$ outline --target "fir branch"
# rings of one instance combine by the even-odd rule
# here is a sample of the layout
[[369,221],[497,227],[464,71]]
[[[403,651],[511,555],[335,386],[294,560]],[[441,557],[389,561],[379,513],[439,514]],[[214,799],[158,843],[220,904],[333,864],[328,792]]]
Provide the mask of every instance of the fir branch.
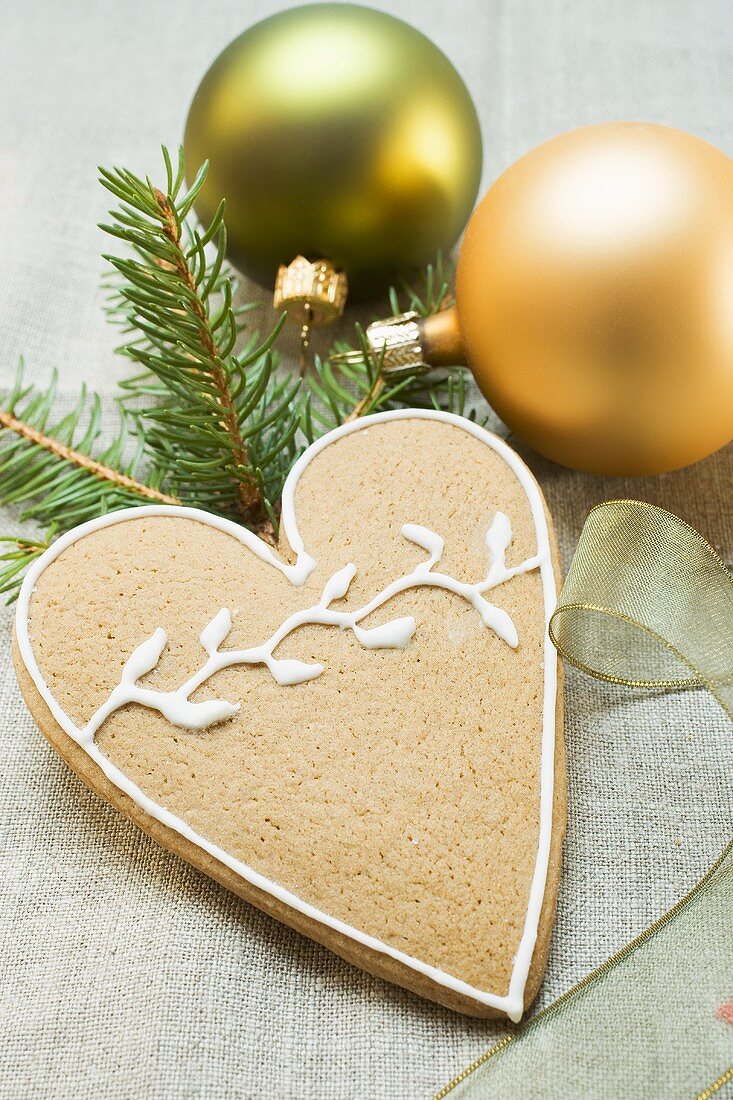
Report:
[[122,325],[135,336],[119,350],[145,370],[124,387],[153,469],[170,477],[170,488],[190,503],[237,518],[273,542],[277,523],[277,500],[287,469],[295,456],[299,412],[293,401],[300,382],[277,377],[271,347],[279,326],[262,342],[250,338],[238,352],[245,310],[233,305],[237,285],[225,265],[226,236],[223,201],[206,230],[197,231],[186,220],[207,173],[205,164],[187,192],[181,194],[185,171],[182,151],[175,171],[165,148],[166,192],[122,169],[101,170],[101,182],[121,203],[103,229],[131,246],[133,257],[107,256],[119,276],[110,308]]
[[180,504],[180,500],[142,483],[133,478],[97,461],[49,436],[45,435],[30,425],[17,419],[7,412],[0,411],[0,427],[11,431],[39,447],[122,488],[138,493],[149,501],[173,505]]
[[[403,406],[432,407],[465,415],[466,387],[464,372],[428,373],[420,366],[394,371],[384,371],[384,354],[374,355],[362,327],[356,324],[354,343],[338,342],[326,360],[316,359],[309,385],[314,401],[304,412],[303,427],[306,435],[311,440],[323,431],[383,409]],[[429,264],[417,286],[403,284],[401,301],[398,289],[391,288],[389,294],[390,307],[395,315],[407,311],[426,317],[452,304],[452,270],[439,253],[434,264]]]
[[92,453],[101,433],[101,403],[98,396],[82,389],[74,409],[55,423],[49,423],[58,380],[54,371],[48,389],[40,391],[24,384],[21,363],[13,388],[2,403],[4,407],[0,413],[0,505],[18,508],[20,521],[32,521],[48,530],[44,539],[31,539],[23,536],[3,537],[14,548],[0,556],[0,592],[15,597],[25,569],[46,547],[56,534],[104,513],[126,507],[154,502],[177,504],[179,500],[159,490],[160,480],[155,473],[144,482],[138,477],[144,449],[139,441],[130,459],[126,457],[131,437],[129,417],[122,411],[119,429],[111,443],[98,454]]
[[[216,399],[222,413],[222,422],[231,440],[233,458],[238,467],[247,470],[250,466],[249,454],[240,428],[239,419],[227,376],[221,360],[219,344],[212,328],[204,299],[197,294],[197,285],[186,255],[181,247],[181,223],[172,200],[156,188],[153,193],[163,215],[164,233],[173,246],[175,257],[173,269],[191,293],[189,300],[191,312],[198,321],[198,334],[205,353],[210,375],[216,388]],[[239,481],[238,491],[242,510],[246,516],[260,505],[257,486],[250,478]]]

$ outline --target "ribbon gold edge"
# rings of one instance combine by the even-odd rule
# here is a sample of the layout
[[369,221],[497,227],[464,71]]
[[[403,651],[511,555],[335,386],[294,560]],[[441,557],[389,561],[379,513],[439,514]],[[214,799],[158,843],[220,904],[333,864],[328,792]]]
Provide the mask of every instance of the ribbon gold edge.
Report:
[[586,524],[595,513],[622,506],[657,513],[666,520],[670,519],[686,530],[706,553],[711,555],[715,564],[719,566],[729,575],[729,579],[733,580],[733,573],[730,567],[705,537],[692,525],[667,509],[653,503],[630,498],[620,498],[602,502],[591,507],[586,518]]
[[[667,688],[671,689],[694,688],[704,686],[708,687],[706,680],[699,676],[687,679],[649,680],[628,678],[610,674],[585,663],[573,656],[560,640],[554,624],[560,621],[565,612],[576,610],[589,611],[608,615],[636,627],[662,643],[679,659],[695,672],[697,671],[682,653],[662,636],[631,616],[617,611],[612,608],[588,603],[567,603],[558,606],[551,617],[549,625],[550,639],[562,658],[575,667],[599,680],[620,685],[637,688]],[[712,686],[708,689],[714,693]]]
[[696,1100],[707,1100],[724,1085],[733,1079],[733,1066],[726,1071],[714,1082],[694,1099]]

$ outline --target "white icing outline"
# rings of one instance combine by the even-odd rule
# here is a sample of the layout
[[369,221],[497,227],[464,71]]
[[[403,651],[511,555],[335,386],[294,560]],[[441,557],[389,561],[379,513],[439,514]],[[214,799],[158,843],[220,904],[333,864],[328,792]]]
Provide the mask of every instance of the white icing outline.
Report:
[[[371,415],[336,428],[313,443],[295,463],[288,476],[282,494],[282,524],[288,543],[297,556],[294,566],[281,562],[266,543],[240,525],[198,509],[160,505],[136,507],[107,514],[74,528],[57,539],[30,567],[22,585],[16,612],[16,635],[20,654],[28,672],[58,725],[82,748],[117,788],[130,797],[143,811],[194,844],[248,882],[303,915],[379,953],[392,958],[447,989],[505,1013],[514,1022],[521,1020],[525,986],[534,950],[546,885],[552,830],[555,754],[555,716],[557,685],[557,656],[549,637],[549,621],[556,602],[556,587],[542,496],[535,479],[520,457],[502,440],[471,421],[449,413],[432,410],[402,409]],[[283,573],[295,585],[302,585],[317,563],[306,551],[297,527],[294,502],[297,483],[306,467],[329,444],[355,431],[367,431],[374,424],[401,419],[435,420],[458,427],[493,449],[513,471],[527,496],[534,522],[545,610],[543,724],[540,764],[540,804],[538,848],[526,911],[525,923],[513,964],[508,993],[501,995],[482,990],[394,947],[316,908],[200,836],[187,823],[150,798],[101,752],[95,742],[85,743],[83,733],[63,710],[43,678],[34,655],[29,636],[30,600],[41,573],[66,549],[91,532],[118,523],[153,515],[168,515],[195,520],[235,537],[258,557]]]

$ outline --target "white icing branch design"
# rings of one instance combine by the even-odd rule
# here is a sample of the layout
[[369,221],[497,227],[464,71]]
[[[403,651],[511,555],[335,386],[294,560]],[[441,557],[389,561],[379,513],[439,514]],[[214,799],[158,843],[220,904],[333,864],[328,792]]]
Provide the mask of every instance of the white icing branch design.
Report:
[[513,538],[508,516],[498,511],[485,536],[490,565],[485,579],[472,585],[433,570],[441,559],[445,544],[441,536],[420,525],[405,524],[401,534],[430,555],[410,573],[391,583],[364,606],[352,612],[334,610],[330,604],[346,595],[357,569],[350,563],[329,577],[317,604],[294,613],[261,645],[241,650],[219,650],[233,628],[230,610],[222,608],[200,634],[200,642],[209,657],[199,670],[176,690],[165,692],[139,685],[138,680],[156,667],[167,643],[167,634],[160,628],[136,648],[123,667],[120,682],[83,730],[83,741],[89,744],[108,715],[132,701],[160,712],[175,726],[199,731],[233,716],[240,706],[223,700],[191,701],[190,696],[217,672],[236,665],[265,665],[279,685],[297,685],[320,676],[325,669],[321,664],[274,658],[274,651],[289,635],[304,625],[329,625],[351,630],[361,645],[368,649],[406,648],[417,628],[413,616],[403,617],[366,630],[357,624],[397,595],[413,588],[430,586],[454,593],[466,600],[478,612],[484,625],[514,649],[519,644],[516,628],[508,613],[485,600],[482,594],[516,576],[539,568],[543,560],[538,554],[511,568],[506,567],[506,552]]

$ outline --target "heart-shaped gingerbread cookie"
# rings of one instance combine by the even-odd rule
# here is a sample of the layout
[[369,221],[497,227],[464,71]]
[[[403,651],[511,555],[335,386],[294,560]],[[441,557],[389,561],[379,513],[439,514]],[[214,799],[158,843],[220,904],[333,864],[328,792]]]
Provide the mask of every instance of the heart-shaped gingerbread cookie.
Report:
[[61,537],[32,567],[21,592],[16,623],[16,668],[26,700],[44,734],[84,780],[160,842],[259,907],[375,974],[466,1013],[519,1017],[541,981],[553,919],[565,818],[565,791],[557,660],[546,631],[555,598],[554,543],[541,493],[527,468],[505,443],[468,421],[444,413],[408,410],[372,416],[338,429],[311,446],[294,466],[284,490],[281,541],[277,552],[238,525],[189,508],[146,507],[104,516]]

